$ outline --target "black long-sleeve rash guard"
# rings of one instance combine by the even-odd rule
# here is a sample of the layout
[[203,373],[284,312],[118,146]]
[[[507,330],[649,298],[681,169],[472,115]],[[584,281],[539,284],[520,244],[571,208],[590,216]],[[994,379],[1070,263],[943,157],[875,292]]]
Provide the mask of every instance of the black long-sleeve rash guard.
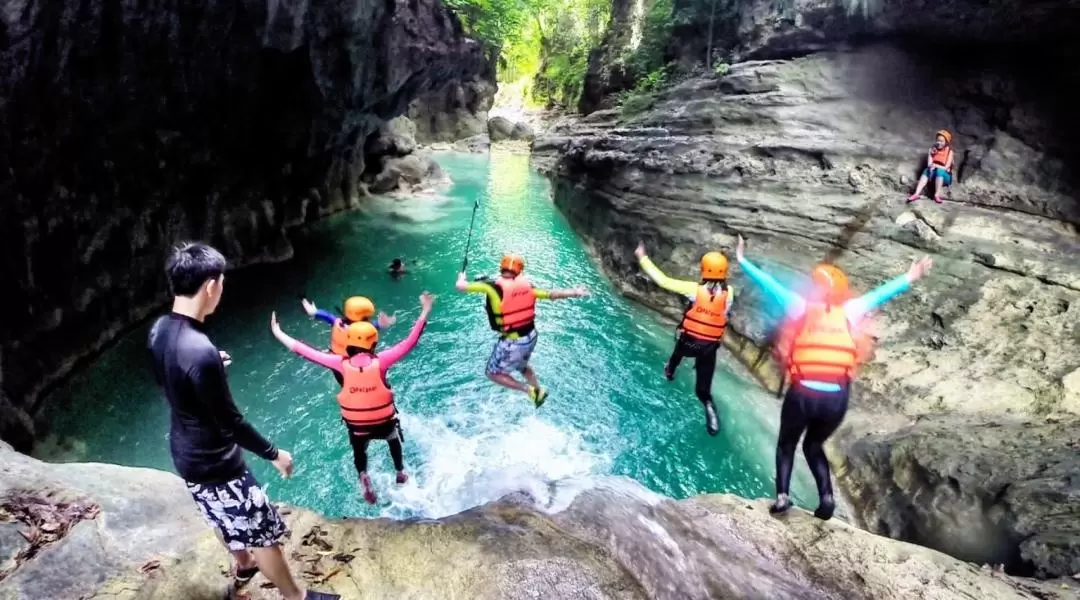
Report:
[[257,432],[241,415],[232,398],[228,385],[223,362],[217,349],[201,329],[201,323],[183,315],[172,313],[159,318],[150,331],[148,345],[153,361],[155,376],[161,386],[171,407],[170,448],[174,464],[181,477],[191,483],[219,483],[240,477],[246,469],[241,448],[246,449],[267,460],[274,460],[279,452],[274,445]]

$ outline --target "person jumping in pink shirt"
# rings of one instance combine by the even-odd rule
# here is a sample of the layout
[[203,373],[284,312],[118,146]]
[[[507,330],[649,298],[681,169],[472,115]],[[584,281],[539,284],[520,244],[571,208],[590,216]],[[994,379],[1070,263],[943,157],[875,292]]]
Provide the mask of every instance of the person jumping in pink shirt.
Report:
[[343,383],[337,399],[348,432],[365,501],[375,505],[377,498],[367,471],[367,448],[371,440],[382,439],[387,441],[397,474],[396,481],[401,485],[409,479],[404,466],[402,443],[403,439],[392,390],[385,377],[389,368],[406,356],[414,349],[423,331],[434,300],[432,295],[426,292],[420,296],[422,311],[406,339],[386,350],[376,352],[379,333],[372,323],[363,321],[351,323],[346,330],[346,356],[320,351],[290,337],[281,330],[274,312],[271,316],[271,330],[276,339],[293,352],[310,361],[342,374]]

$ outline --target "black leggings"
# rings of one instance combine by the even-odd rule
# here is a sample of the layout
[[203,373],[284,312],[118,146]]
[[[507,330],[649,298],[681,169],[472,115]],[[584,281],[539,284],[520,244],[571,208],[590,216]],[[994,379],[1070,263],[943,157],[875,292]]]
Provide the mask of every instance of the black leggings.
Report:
[[825,442],[841,424],[847,411],[850,387],[844,384],[839,392],[823,392],[807,388],[793,382],[784,399],[781,411],[776,457],[776,494],[788,494],[796,446],[804,433],[803,452],[817,485],[819,498],[832,494],[829,464],[823,448]]
[[668,362],[667,370],[673,373],[684,358],[690,357],[695,358],[695,368],[696,376],[695,393],[702,404],[712,402],[711,388],[715,370],[719,342],[704,342],[695,340],[684,333],[677,341]]
[[380,431],[364,431],[350,427],[348,431],[350,442],[353,450],[354,464],[358,474],[363,474],[367,469],[367,448],[372,439],[385,439],[388,444],[395,470],[400,471],[404,470],[402,438],[396,419],[392,424],[393,426],[389,433],[384,433]]

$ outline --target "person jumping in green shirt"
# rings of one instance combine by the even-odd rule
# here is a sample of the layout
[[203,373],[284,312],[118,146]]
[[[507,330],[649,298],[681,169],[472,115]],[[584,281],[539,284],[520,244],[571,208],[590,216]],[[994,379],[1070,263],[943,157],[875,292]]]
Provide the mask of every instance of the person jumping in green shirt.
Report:
[[[500,264],[500,277],[494,280],[485,279],[469,282],[464,271],[459,274],[455,287],[461,292],[484,293],[486,297],[486,307],[490,326],[501,335],[487,363],[486,374],[491,381],[510,389],[526,393],[538,409],[544,403],[549,392],[541,386],[529,361],[538,339],[534,323],[536,300],[553,300],[588,296],[588,292],[582,287],[570,290],[543,290],[535,288],[522,274],[525,264],[522,257],[510,254],[504,256]],[[528,383],[522,383],[513,377],[513,372],[520,372]]]
[[646,254],[644,245],[639,243],[635,253],[644,272],[660,287],[686,298],[688,306],[677,329],[679,335],[674,349],[664,369],[665,377],[670,381],[674,379],[675,372],[684,357],[695,358],[696,383],[695,393],[704,406],[708,435],[716,436],[719,430],[719,422],[711,392],[717,353],[726,327],[735,289],[727,285],[728,259],[719,252],[709,252],[701,258],[701,281],[697,282],[674,279],[667,276],[655,266]]

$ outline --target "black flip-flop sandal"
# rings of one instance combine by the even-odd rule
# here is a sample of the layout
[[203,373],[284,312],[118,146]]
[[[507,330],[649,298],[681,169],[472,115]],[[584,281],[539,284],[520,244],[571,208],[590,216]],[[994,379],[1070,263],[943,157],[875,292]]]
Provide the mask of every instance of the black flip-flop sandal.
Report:
[[340,600],[341,596],[340,595],[322,592],[313,591],[309,589],[305,594],[305,600]]
[[259,572],[258,566],[254,566],[246,569],[237,569],[234,579],[234,588],[241,588],[252,580]]

